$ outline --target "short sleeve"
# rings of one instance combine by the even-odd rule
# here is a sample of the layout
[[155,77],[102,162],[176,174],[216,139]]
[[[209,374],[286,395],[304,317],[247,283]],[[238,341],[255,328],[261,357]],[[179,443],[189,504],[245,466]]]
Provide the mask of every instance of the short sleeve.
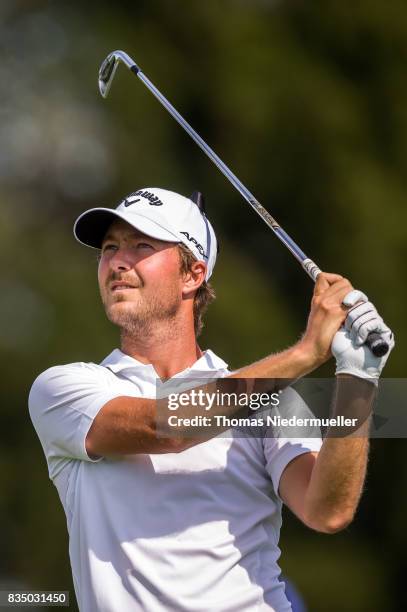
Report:
[[68,460],[73,459],[93,461],[87,454],[85,444],[86,437],[94,419],[100,410],[107,402],[121,394],[119,390],[107,385],[102,375],[98,370],[99,366],[83,363],[78,363],[53,367],[40,374],[34,382],[29,395],[29,411],[34,426],[43,448],[48,464],[50,478],[54,478]]
[[[306,429],[291,426],[285,427],[278,426],[267,428],[263,441],[264,451],[266,462],[266,469],[271,478],[276,495],[279,497],[278,489],[281,476],[285,468],[293,459],[302,454],[310,452],[318,452],[322,445],[322,440],[319,428],[313,426]],[[283,394],[284,396],[280,402],[278,409],[275,410],[275,416],[289,419],[295,416],[299,418],[311,418],[314,416],[306,404],[294,389],[288,387]],[[302,437],[297,436],[301,431]]]

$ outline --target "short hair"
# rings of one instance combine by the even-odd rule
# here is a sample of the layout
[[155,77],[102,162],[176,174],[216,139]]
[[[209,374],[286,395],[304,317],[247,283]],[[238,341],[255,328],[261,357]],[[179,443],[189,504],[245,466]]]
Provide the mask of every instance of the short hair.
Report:
[[[205,280],[198,288],[194,297],[193,310],[195,334],[197,338],[200,335],[204,326],[203,317],[208,307],[216,298],[215,290],[208,281]],[[197,261],[197,260],[193,253],[182,243],[178,243],[178,248],[180,256],[180,271],[184,274],[190,271],[192,264]]]

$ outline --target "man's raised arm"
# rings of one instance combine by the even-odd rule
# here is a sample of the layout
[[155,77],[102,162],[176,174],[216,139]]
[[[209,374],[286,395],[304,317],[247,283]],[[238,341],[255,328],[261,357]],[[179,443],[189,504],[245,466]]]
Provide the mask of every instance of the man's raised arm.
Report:
[[[255,363],[242,368],[224,380],[237,378],[242,379],[297,379],[311,372],[331,357],[331,349],[332,339],[347,317],[348,309],[343,306],[342,300],[352,292],[352,287],[348,280],[334,274],[321,274],[316,283],[307,328],[301,340],[294,346],[280,353],[269,356]],[[147,399],[130,397],[117,397],[106,403],[95,418],[86,439],[86,448],[89,456],[98,456],[123,454],[179,452],[189,447],[204,441],[205,437],[190,438],[186,430],[182,436],[160,438],[157,434],[156,401]],[[379,359],[372,357],[382,368],[387,357]],[[353,330],[360,329],[360,334],[364,335],[366,325],[361,327],[356,325]],[[358,350],[365,354],[368,349],[361,345]],[[209,436],[219,434],[219,429],[213,433]],[[365,321],[366,317],[362,312],[361,318]],[[229,409],[228,416],[234,416]],[[348,372],[345,364],[343,372]],[[355,368],[349,374],[355,374]],[[354,320],[350,318],[350,326]],[[347,355],[353,351],[348,349]]]

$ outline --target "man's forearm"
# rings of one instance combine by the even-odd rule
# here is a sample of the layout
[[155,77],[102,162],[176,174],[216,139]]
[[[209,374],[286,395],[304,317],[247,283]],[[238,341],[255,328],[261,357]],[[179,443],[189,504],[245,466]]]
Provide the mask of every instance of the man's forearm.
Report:
[[[210,407],[211,426],[198,426],[195,433],[199,430],[198,439],[201,442],[217,435],[228,428],[227,419],[247,416],[247,404],[243,404],[237,399],[233,402],[223,401],[223,397],[237,397],[244,396],[247,402],[249,397],[253,393],[272,393],[289,386],[293,381],[303,376],[319,365],[307,350],[305,345],[301,342],[281,353],[268,356],[253,364],[244,367],[230,375],[197,386],[189,393],[199,394],[203,397],[212,396],[214,400]],[[165,397],[161,404],[159,428],[167,433],[171,432],[182,438],[189,438],[193,433],[191,425],[184,425],[202,414],[203,404],[198,405],[192,401],[187,402],[177,405],[177,426],[169,428],[167,422],[167,402]],[[219,417],[226,417],[225,425],[221,425],[222,421],[215,420]],[[190,438],[186,443],[190,445],[194,443]]]
[[230,377],[251,379],[258,378],[277,378],[296,379],[306,375],[323,363],[323,360],[317,358],[305,342],[300,342],[282,352],[270,355],[250,365],[241,368]]
[[[88,434],[86,444],[88,453],[93,456],[113,454],[159,453],[178,452],[215,436],[228,427],[206,427],[200,430],[195,439],[193,429],[185,424],[186,420],[202,414],[202,407],[192,404],[180,406],[176,413],[180,420],[180,425],[168,431],[168,403],[165,397],[158,404],[153,400],[142,398],[119,397],[109,401],[96,418]],[[233,392],[238,389],[242,392],[250,393],[254,390],[251,385],[251,380],[257,379],[256,388],[261,385],[261,378],[267,379],[266,391],[269,391],[270,379],[280,379],[280,386],[287,386],[291,380],[301,377],[319,365],[311,355],[303,342],[283,352],[269,356],[226,377],[202,385],[202,380],[197,380],[198,387],[202,392],[216,394],[216,391]],[[235,416],[243,409],[238,405],[219,405],[215,403],[211,410],[211,415]],[[239,385],[238,381],[229,379],[245,379],[244,384]],[[157,436],[157,430],[162,434],[166,437]]]
[[355,513],[363,488],[366,472],[369,444],[369,431],[370,417],[377,388],[370,382],[351,376],[338,377],[333,406],[333,416],[343,415],[347,418],[357,418],[357,425],[352,432],[331,429],[327,433],[312,472],[305,500],[304,517],[307,523],[316,529],[328,532],[338,531],[350,523]]

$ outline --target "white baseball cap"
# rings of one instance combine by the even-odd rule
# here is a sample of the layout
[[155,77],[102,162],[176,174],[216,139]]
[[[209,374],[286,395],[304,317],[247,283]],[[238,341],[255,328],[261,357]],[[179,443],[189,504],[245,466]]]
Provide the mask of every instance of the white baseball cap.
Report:
[[99,249],[109,226],[115,219],[120,218],[148,236],[164,241],[182,243],[192,252],[198,261],[202,261],[207,264],[206,281],[211,276],[215,263],[218,250],[216,236],[212,226],[204,213],[194,201],[174,192],[158,188],[145,188],[136,191],[125,197],[115,209],[101,207],[90,209],[81,214],[75,222],[73,231],[76,239],[84,245]]

